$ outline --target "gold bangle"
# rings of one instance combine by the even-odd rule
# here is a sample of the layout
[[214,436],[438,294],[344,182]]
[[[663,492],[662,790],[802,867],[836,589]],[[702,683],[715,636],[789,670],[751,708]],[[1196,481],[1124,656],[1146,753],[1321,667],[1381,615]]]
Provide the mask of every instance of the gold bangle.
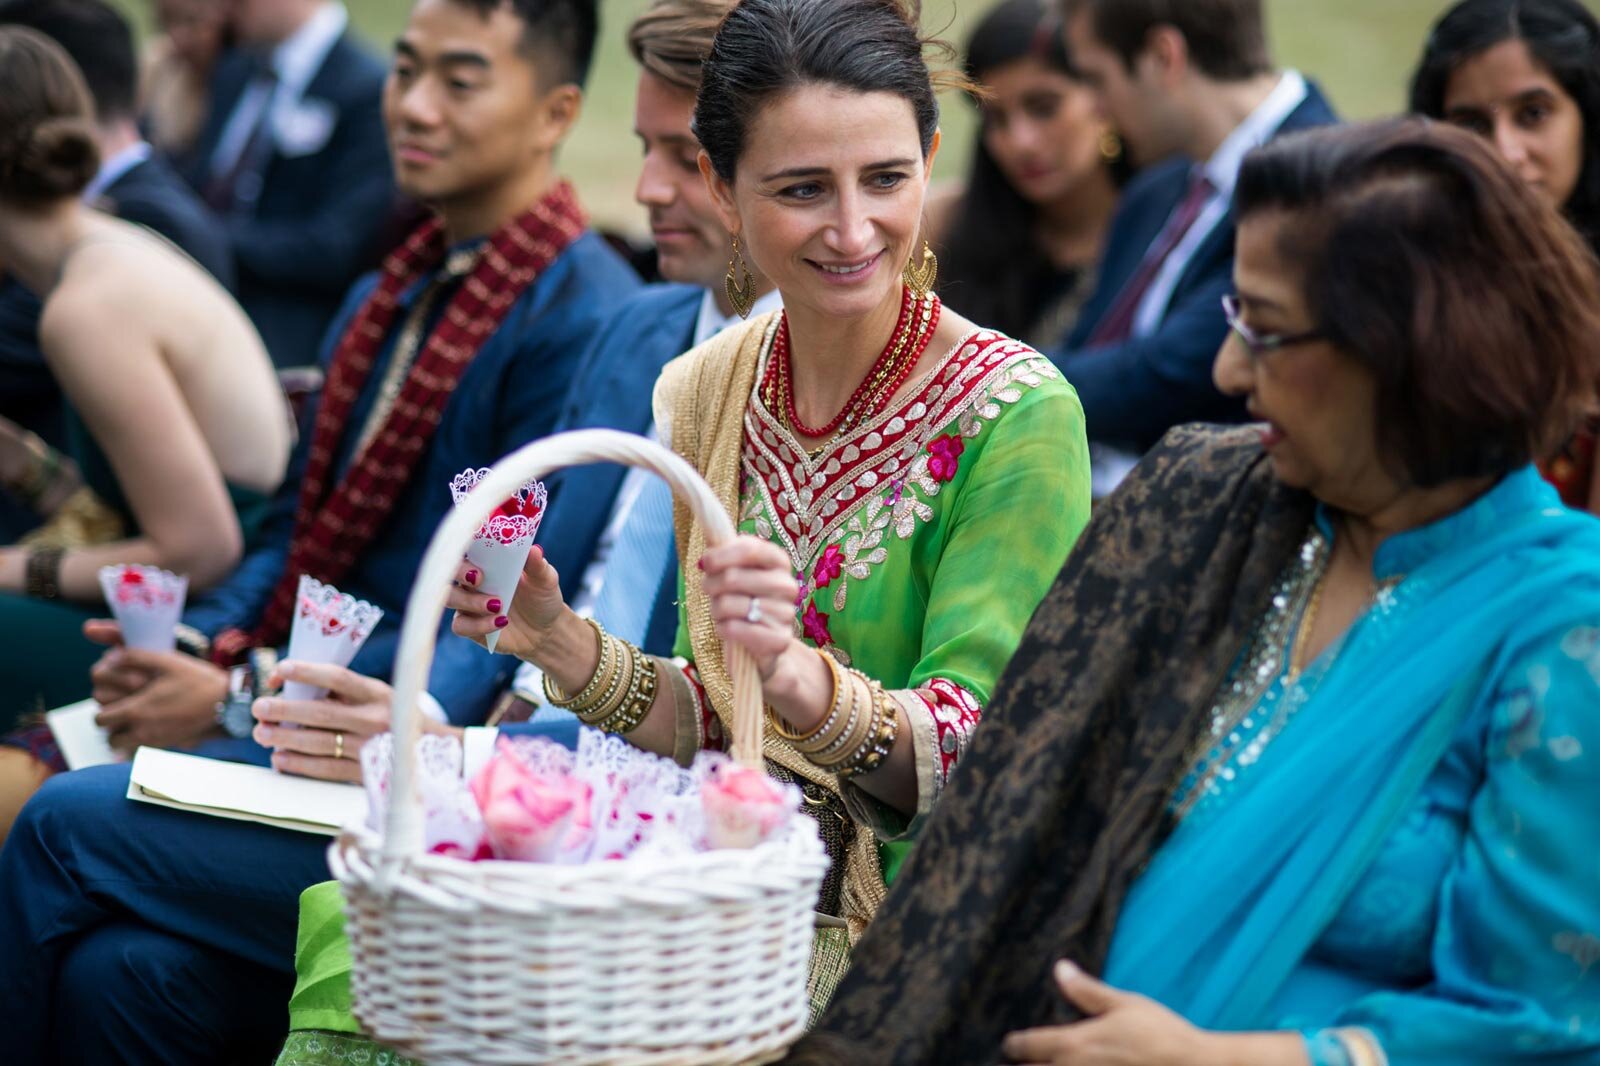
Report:
[[879,712],[875,717],[875,728],[869,738],[845,767],[838,772],[843,779],[877,771],[887,758],[897,738],[899,729],[899,718],[897,704],[880,686],[874,683],[874,700]]
[[634,660],[634,682],[623,705],[602,727],[608,731],[623,734],[631,733],[645,721],[654,705],[659,681],[659,664],[653,656],[645,655],[640,649],[627,645]]
[[870,684],[864,675],[855,670],[843,670],[842,673],[851,690],[851,712],[848,719],[828,744],[820,750],[804,753],[813,764],[831,772],[850,763],[863,744],[874,732],[877,710],[873,702]]
[[608,665],[606,677],[596,696],[584,703],[574,703],[571,709],[586,724],[596,725],[609,717],[620,704],[622,695],[631,679],[632,664],[626,653],[626,645],[609,634],[605,634],[603,640],[605,647],[604,657]]
[[597,664],[594,673],[584,687],[576,696],[567,697],[545,672],[543,685],[546,698],[551,705],[565,709],[569,709],[592,697],[594,691],[605,674],[607,664],[605,658],[607,647],[604,630],[592,618],[583,620],[592,628],[596,638],[597,652]]
[[782,739],[796,746],[810,742],[828,730],[835,720],[840,710],[841,680],[837,663],[833,657],[818,649],[815,653],[823,660],[830,674],[831,688],[829,711],[815,727],[805,732],[791,732],[793,727],[768,704],[766,711],[774,732]]

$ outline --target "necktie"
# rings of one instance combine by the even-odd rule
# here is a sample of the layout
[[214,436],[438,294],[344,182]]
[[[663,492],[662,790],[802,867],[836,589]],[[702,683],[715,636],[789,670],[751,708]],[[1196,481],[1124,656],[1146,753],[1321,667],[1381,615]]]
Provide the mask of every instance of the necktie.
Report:
[[1147,250],[1138,268],[1122,289],[1112,307],[1094,329],[1087,343],[1091,346],[1120,343],[1130,338],[1140,304],[1161,270],[1162,266],[1194,224],[1214,191],[1214,186],[1197,168],[1191,175],[1187,193],[1174,210],[1155,240]]
[[225,141],[218,145],[210,176],[202,191],[203,200],[214,210],[223,214],[231,214],[241,201],[253,204],[260,194],[260,172],[265,163],[270,139],[272,102],[277,88],[277,76],[268,57],[262,56],[237,106],[241,112],[242,134],[233,134],[232,123],[225,130]]

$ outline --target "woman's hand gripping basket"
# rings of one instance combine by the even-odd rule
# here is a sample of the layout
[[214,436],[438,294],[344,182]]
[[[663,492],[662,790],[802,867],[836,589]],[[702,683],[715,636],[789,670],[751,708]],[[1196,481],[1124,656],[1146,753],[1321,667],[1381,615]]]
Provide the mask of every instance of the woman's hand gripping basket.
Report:
[[[393,715],[394,761],[383,833],[349,827],[330,849],[330,865],[345,895],[355,1014],[369,1034],[431,1064],[731,1064],[774,1060],[802,1033],[807,1015],[806,979],[818,890],[828,862],[811,818],[793,817],[786,830],[756,846],[572,865],[463,859],[424,853],[417,775],[418,696],[426,684],[447,593],[459,560],[482,521],[521,485],[566,466],[611,460],[662,475],[705,526],[712,545],[736,535],[731,521],[700,476],[679,457],[643,438],[602,429],[554,435],[509,455],[443,522],[432,540],[408,603],[398,651]],[[733,757],[744,766],[761,767],[762,705],[757,669],[740,648],[728,649],[736,696]]]

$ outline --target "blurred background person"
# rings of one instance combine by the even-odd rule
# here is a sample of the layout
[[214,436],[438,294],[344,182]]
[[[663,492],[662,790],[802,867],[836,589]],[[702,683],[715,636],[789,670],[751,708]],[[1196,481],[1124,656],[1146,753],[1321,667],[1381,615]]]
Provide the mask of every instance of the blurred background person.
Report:
[[[60,44],[82,73],[93,100],[95,116],[92,132],[102,162],[83,193],[85,199],[125,220],[147,227],[167,238],[226,285],[232,285],[231,259],[226,243],[196,196],[142,137],[137,124],[138,102],[137,62],[132,31],[126,20],[104,0],[0,0],[0,25],[26,25]],[[39,299],[0,266],[0,414],[57,448],[66,444],[61,396],[37,343]],[[43,518],[36,508],[0,509],[0,544],[13,539]]]
[[1212,359],[1227,330],[1220,302],[1230,285],[1235,233],[1231,200],[1239,166],[1247,151],[1282,134],[1337,120],[1318,87],[1296,70],[1278,68],[1268,47],[1262,0],[1064,0],[1065,26],[1071,59],[1099,100],[1141,173],[1124,191],[1109,230],[1095,288],[1065,345],[1049,353],[1077,390],[1086,414],[1097,497],[1107,494],[1145,451],[1173,426],[1193,421],[1243,421],[1243,403],[1220,392],[1209,375]]
[[284,476],[292,434],[286,407],[260,340],[239,308],[213,278],[154,235],[84,206],[83,192],[100,170],[91,99],[77,68],[57,43],[29,28],[0,26],[0,258],[21,283],[44,300],[37,334],[49,369],[64,391],[73,457],[96,492],[129,519],[125,534],[114,542],[68,550],[60,546],[0,549],[1,725],[7,726],[18,712],[86,696],[97,649],[80,635],[91,605],[103,603],[97,572],[106,564],[148,563],[186,574],[197,591],[222,579],[242,555],[245,525],[257,518]]
[[1099,113],[1094,97],[1070,65],[1057,15],[1043,0],[1005,0],[984,17],[966,42],[966,75],[990,94],[980,103],[981,125],[965,187],[930,207],[930,238],[939,252],[944,294],[963,314],[1042,350],[1064,342],[1093,286],[1095,263],[1116,202],[1118,186],[1129,172],[1119,139]]
[[251,316],[277,366],[294,367],[315,364],[324,333],[357,275],[375,262],[380,238],[395,198],[380,109],[385,66],[350,33],[346,8],[331,0],[235,0],[233,26],[240,46],[219,60],[211,85],[209,110],[184,176],[216,212],[233,254],[240,302]]
[[[1593,248],[1600,243],[1600,22],[1577,0],[1464,0],[1449,9],[1432,28],[1411,83],[1410,110],[1462,126],[1488,139],[1511,169],[1559,208]],[[1600,419],[1593,413],[1556,455],[1544,459],[1540,468],[1569,505],[1600,513],[1600,471],[1594,462]]]
[[159,151],[180,165],[192,165],[190,155],[209,111],[209,84],[215,65],[231,42],[230,3],[217,0],[154,0],[150,7],[157,32],[145,47],[141,79],[142,119],[147,138]]

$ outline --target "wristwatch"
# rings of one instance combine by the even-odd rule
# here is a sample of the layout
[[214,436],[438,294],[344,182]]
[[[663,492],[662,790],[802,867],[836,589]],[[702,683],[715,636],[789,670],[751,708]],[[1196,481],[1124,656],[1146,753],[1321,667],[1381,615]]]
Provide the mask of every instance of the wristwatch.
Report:
[[256,678],[254,669],[248,665],[239,665],[230,669],[228,677],[228,695],[216,707],[216,721],[232,737],[242,739],[251,735],[255,722],[251,712],[256,695]]

